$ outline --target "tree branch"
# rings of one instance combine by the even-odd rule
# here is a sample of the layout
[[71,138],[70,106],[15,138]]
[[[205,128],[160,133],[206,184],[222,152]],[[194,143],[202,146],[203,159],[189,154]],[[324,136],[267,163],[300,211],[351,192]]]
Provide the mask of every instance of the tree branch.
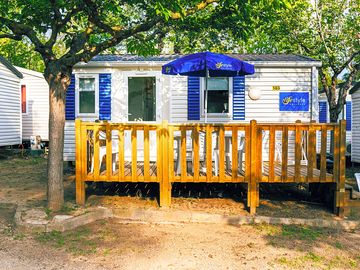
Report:
[[6,34],[0,34],[0,39],[3,38],[7,38],[19,41],[22,40],[22,36],[18,35],[8,34],[4,33]]
[[335,75],[339,75],[352,61],[357,55],[360,55],[360,51],[355,51],[357,52],[354,52],[342,66],[338,69],[334,69],[334,72],[337,74]]
[[[79,53],[74,56],[73,54],[76,48],[80,48],[80,46],[72,47],[74,48],[61,58],[61,59],[69,64],[75,64],[81,61],[86,62],[96,55],[103,51],[116,45],[122,41],[141,32],[149,31],[156,25],[161,22],[165,22],[165,18],[161,16],[154,16],[151,18],[149,18],[142,23],[136,25],[128,29],[122,29],[119,27],[111,27],[100,20],[99,12],[96,5],[93,1],[89,0],[85,0],[87,6],[94,12],[89,15],[89,20],[96,26],[100,29],[113,36],[107,40],[97,44],[91,45],[91,44],[85,47],[83,52]],[[199,11],[204,9],[211,4],[220,1],[218,0],[205,0],[198,4],[194,7],[190,8],[185,11],[185,16],[189,16]],[[83,32],[83,40],[79,36],[77,41],[74,43],[83,44],[84,46],[87,41]],[[172,13],[171,20],[177,20],[183,17],[179,13]],[[92,34],[94,30],[92,27]]]
[[315,1],[315,12],[317,21],[318,29],[317,27],[318,33],[328,55],[330,57],[331,54],[328,47],[325,39],[321,22],[321,19],[319,14],[318,5],[317,1]]
[[27,36],[34,45],[35,46],[35,50],[39,52],[45,61],[46,61],[50,60],[54,58],[54,55],[51,50],[50,50],[41,42],[36,33],[30,26],[23,24],[17,22],[0,16],[0,22],[13,32],[13,36]]
[[52,26],[52,30],[50,38],[48,40],[45,45],[46,46],[50,48],[56,43],[57,39],[59,33],[62,29],[71,19],[73,17],[77,14],[82,10],[84,6],[83,2],[81,2],[78,6],[74,6],[73,10],[68,11],[64,18],[56,7],[56,0],[50,0],[53,4],[54,16],[55,22],[53,22]]
[[345,84],[341,87],[340,86],[337,103],[338,104],[337,108],[339,114],[341,112],[346,100],[347,92],[350,88],[352,85],[353,80],[357,74],[360,70],[360,63],[357,63],[352,69]]
[[90,0],[84,0],[87,6],[91,11],[88,18],[90,22],[91,22],[98,27],[104,31],[112,35],[115,35],[116,31],[113,28],[120,30],[122,28],[120,27],[112,27],[103,22],[99,13],[99,11],[98,7],[95,2],[94,2]]
[[141,24],[135,26],[129,29],[123,30],[115,33],[117,34],[110,39],[98,44],[90,45],[86,48],[85,48],[84,52],[78,54],[74,56],[68,54],[63,58],[75,64],[81,61],[87,62],[93,57],[103,51],[118,44],[120,42],[138,33],[148,31],[163,19],[160,17],[155,17]]

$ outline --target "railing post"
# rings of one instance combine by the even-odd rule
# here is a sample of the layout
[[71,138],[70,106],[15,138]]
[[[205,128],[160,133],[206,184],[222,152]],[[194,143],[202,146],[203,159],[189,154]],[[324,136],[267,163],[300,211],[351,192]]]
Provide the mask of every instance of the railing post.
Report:
[[337,214],[341,217],[345,216],[344,215],[345,193],[345,178],[346,162],[345,158],[346,140],[346,120],[340,120],[339,127],[340,129],[339,134],[340,132],[339,145],[338,143],[339,150],[337,151],[339,154],[339,159],[338,157],[339,163],[338,169],[339,171],[337,175],[338,175],[338,177],[336,185],[336,192],[335,196],[337,209]]
[[248,184],[248,196],[247,194],[248,205],[250,209],[250,214],[255,214],[257,205],[258,205],[259,199],[258,187],[259,177],[261,170],[261,166],[259,166],[259,158],[261,161],[261,158],[257,152],[258,148],[258,143],[262,142],[261,141],[261,135],[260,138],[260,142],[259,141],[259,137],[257,124],[256,120],[251,120],[250,125],[250,145],[251,143],[250,150],[250,180]]
[[75,122],[75,131],[76,139],[75,143],[76,159],[76,203],[80,205],[84,205],[85,203],[85,182],[83,181],[82,168],[83,161],[81,160],[84,158],[81,153],[82,153],[82,137],[81,139],[82,131],[82,124],[80,119],[76,119]]
[[162,122],[162,125],[160,133],[160,145],[161,143],[160,149],[161,153],[160,154],[162,157],[160,162],[162,162],[162,176],[159,183],[160,187],[160,206],[164,207],[169,206],[170,206],[171,202],[171,185],[169,175],[169,155],[168,150],[169,130],[168,123],[166,120]]

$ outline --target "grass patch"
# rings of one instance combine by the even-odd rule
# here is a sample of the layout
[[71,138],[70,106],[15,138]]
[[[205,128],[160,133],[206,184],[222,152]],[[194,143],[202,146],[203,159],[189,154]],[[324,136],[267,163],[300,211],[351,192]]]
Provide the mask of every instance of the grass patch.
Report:
[[295,239],[309,241],[314,241],[325,234],[325,231],[321,228],[308,227],[304,226],[292,225],[273,225],[262,223],[264,224],[254,224],[253,227],[269,236],[272,236],[285,239]]
[[281,233],[281,226],[272,225],[265,223],[261,223],[257,224],[254,224],[253,227],[258,230],[266,234],[271,236],[276,235],[280,233]]
[[76,230],[62,233],[57,231],[53,231],[48,233],[40,233],[35,236],[36,240],[42,243],[50,245],[56,248],[62,248],[74,255],[85,255],[92,254],[96,252],[97,246],[96,239],[94,239],[91,231],[87,227],[83,227]]
[[309,265],[316,267],[323,265],[325,258],[316,254],[312,252],[309,252],[305,254],[305,255],[297,257],[292,258],[280,257],[277,261],[279,264],[293,268],[299,269],[305,267],[303,266],[311,264]]
[[342,244],[340,242],[336,242],[334,245],[337,249],[341,249],[340,250],[344,248]]
[[35,239],[40,242],[43,243],[50,244],[55,247],[60,248],[64,246],[65,244],[65,238],[63,234],[61,232],[57,231],[51,231],[53,232],[44,233],[40,233],[36,235]]
[[324,235],[324,230],[320,228],[315,228],[302,226],[290,225],[283,225],[281,235],[286,238],[296,239],[308,241],[314,241],[318,239],[320,237]]
[[280,264],[288,267],[292,269],[302,269],[307,267],[325,269],[356,269],[358,268],[359,262],[355,259],[343,256],[336,256],[332,258],[327,258],[316,254],[312,252],[309,252],[304,255],[292,258],[282,257],[279,258],[275,261]]

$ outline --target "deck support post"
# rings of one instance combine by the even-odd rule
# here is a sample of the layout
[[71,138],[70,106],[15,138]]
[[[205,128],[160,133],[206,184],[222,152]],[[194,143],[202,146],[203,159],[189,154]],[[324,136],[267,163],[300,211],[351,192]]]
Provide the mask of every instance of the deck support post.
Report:
[[343,217],[344,215],[345,201],[345,178],[346,162],[345,158],[346,142],[346,120],[340,120],[339,127],[339,136],[338,145],[334,146],[340,148],[335,152],[339,153],[339,158],[336,159],[339,161],[338,169],[339,171],[337,175],[336,184],[335,199],[336,203],[335,205],[335,209],[338,215],[338,216]]
[[163,120],[159,135],[160,137],[160,145],[159,149],[162,157],[160,161],[158,159],[158,163],[161,162],[161,177],[159,185],[160,187],[160,197],[159,199],[161,208],[162,207],[166,207],[170,206],[171,202],[171,185],[169,175],[169,155],[168,151],[169,147],[168,148],[169,140],[169,133],[168,122]]
[[[81,150],[82,144],[82,138],[81,139],[82,133],[82,127],[81,120],[76,118],[75,122],[76,142],[76,148],[75,146],[76,152],[76,203],[80,205],[85,205],[85,182],[83,181],[82,168],[83,161],[86,157],[82,157],[82,148]],[[86,139],[87,138],[83,138],[85,141]]]
[[[251,137],[250,144],[251,144],[250,149],[250,178],[248,184],[248,191],[247,198],[248,206],[250,209],[250,214],[256,214],[256,208],[259,203],[259,188],[258,190],[259,182],[259,178],[261,171],[261,153],[257,152],[259,148],[258,145],[261,141],[261,135],[259,138],[259,133],[256,120],[251,120],[250,125],[250,139]],[[258,165],[260,160],[260,166]]]

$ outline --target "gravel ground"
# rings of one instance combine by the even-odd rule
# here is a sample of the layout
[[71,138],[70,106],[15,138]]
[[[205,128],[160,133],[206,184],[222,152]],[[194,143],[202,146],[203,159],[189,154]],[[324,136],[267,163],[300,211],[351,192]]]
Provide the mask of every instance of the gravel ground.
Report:
[[284,227],[264,225],[246,226],[191,224],[176,225],[120,224],[113,220],[107,220],[94,223],[71,232],[46,234],[30,234],[24,235],[18,232],[3,231],[0,235],[0,269],[156,269],[359,269],[360,263],[360,237],[359,232],[340,232],[328,230],[296,227]]

